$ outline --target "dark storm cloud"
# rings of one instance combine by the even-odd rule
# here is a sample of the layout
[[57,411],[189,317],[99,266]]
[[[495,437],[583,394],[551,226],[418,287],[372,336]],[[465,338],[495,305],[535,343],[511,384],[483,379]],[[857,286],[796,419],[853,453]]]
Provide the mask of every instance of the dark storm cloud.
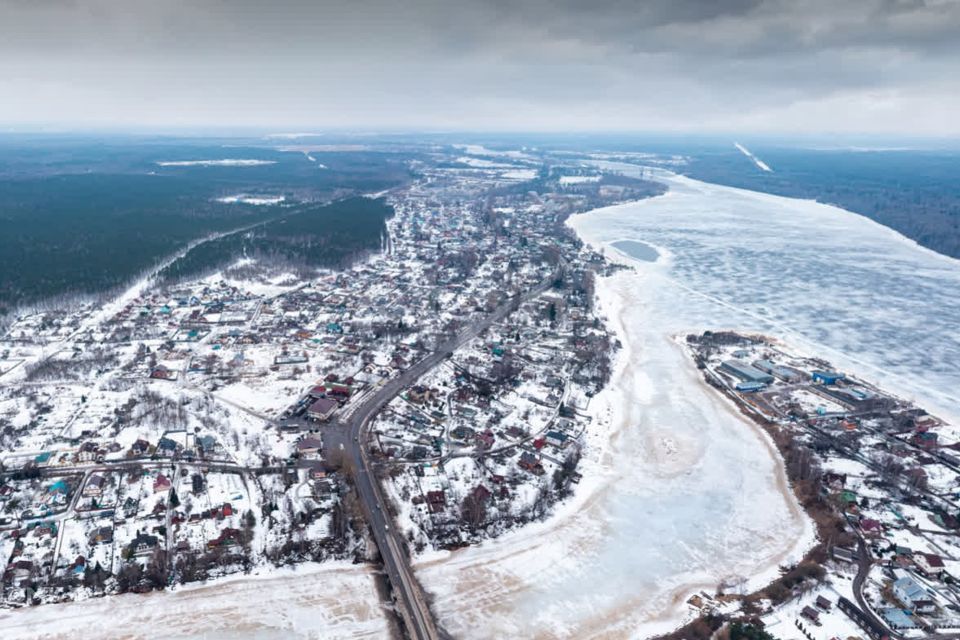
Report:
[[957,68],[960,61],[960,2],[953,0],[718,0],[580,1],[572,0],[360,0],[255,2],[251,0],[0,0],[0,120],[14,122],[221,124],[460,128],[650,128],[827,130],[903,128],[906,115],[917,116],[914,130],[954,132],[960,127],[949,114],[958,96]]

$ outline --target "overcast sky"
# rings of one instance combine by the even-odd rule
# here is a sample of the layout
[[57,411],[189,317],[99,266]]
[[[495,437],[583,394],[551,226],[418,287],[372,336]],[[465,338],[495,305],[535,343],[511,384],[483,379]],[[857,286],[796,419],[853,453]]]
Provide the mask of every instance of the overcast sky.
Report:
[[5,126],[130,127],[187,126],[259,126],[283,131],[337,129],[714,131],[718,132],[960,134],[960,0],[262,0],[0,0],[0,124]]

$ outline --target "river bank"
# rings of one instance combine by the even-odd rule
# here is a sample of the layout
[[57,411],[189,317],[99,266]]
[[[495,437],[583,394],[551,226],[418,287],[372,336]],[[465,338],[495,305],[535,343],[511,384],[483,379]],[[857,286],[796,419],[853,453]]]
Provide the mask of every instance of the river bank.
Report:
[[[583,464],[584,486],[548,520],[485,545],[419,561],[418,574],[433,598],[440,622],[457,636],[482,638],[516,634],[533,637],[644,637],[668,632],[691,617],[684,603],[688,593],[739,580],[743,594],[762,588],[779,576],[778,565],[798,563],[815,543],[814,528],[788,489],[779,456],[767,434],[706,385],[671,335],[721,328],[771,335],[806,352],[824,355],[842,369],[854,370],[949,419],[956,413],[956,364],[960,343],[949,319],[960,312],[960,271],[955,260],[939,256],[861,216],[826,205],[704,183],[661,171],[657,177],[670,185],[666,195],[574,216],[569,222],[583,240],[634,269],[598,283],[600,303],[624,345],[613,381],[590,408],[599,419]],[[637,241],[653,249],[636,262],[616,250],[615,241]]]
[[581,466],[584,479],[572,499],[562,504],[550,519],[481,546],[425,558],[415,564],[419,577],[431,593],[440,623],[456,637],[485,638],[516,634],[528,637],[645,637],[670,631],[695,615],[685,600],[702,589],[712,595],[721,582],[734,582],[749,592],[777,578],[780,565],[799,560],[813,541],[812,527],[794,500],[772,444],[732,407],[707,389],[675,340],[668,302],[672,289],[663,274],[664,263],[628,263],[634,267],[597,282],[598,304],[623,344],[610,385],[590,403],[594,420]]
[[380,603],[372,569],[366,565],[332,562],[266,570],[258,575],[236,575],[205,583],[194,583],[176,589],[143,594],[100,597],[83,601],[0,612],[0,624],[4,638],[43,638],[49,640],[74,638],[82,628],[85,637],[101,640],[133,640],[157,637],[161,630],[164,638],[217,640],[240,637],[261,640],[288,638],[332,638],[349,640],[389,638],[390,628],[388,618]]

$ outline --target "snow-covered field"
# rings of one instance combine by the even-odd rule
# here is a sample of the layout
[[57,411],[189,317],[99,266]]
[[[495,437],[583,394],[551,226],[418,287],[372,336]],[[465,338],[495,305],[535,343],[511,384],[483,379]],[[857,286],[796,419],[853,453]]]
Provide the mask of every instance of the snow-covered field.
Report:
[[166,167],[203,166],[207,167],[214,166],[226,166],[241,167],[258,166],[276,164],[277,161],[253,159],[219,159],[215,160],[200,160],[178,161],[160,161],[155,164]]
[[387,618],[379,602],[371,572],[366,566],[343,563],[330,563],[321,565],[302,565],[293,570],[279,570],[260,576],[240,576],[221,580],[209,585],[192,585],[175,591],[101,598],[16,611],[0,611],[0,629],[5,640],[36,638],[52,639],[76,637],[82,628],[84,637],[96,640],[116,638],[135,639],[143,638],[226,639],[239,637],[261,639],[288,638],[357,639],[390,637]]
[[285,201],[285,196],[260,196],[244,194],[237,194],[218,198],[217,202],[229,204],[237,203],[255,205],[270,205],[279,204]]
[[533,180],[537,175],[537,171],[532,169],[514,169],[502,172],[499,176],[505,179],[524,181],[529,180]]
[[570,185],[591,183],[600,181],[601,176],[561,176],[559,180],[560,185]]
[[551,520],[479,547],[421,560],[417,573],[434,597],[441,623],[457,637],[642,637],[671,628],[686,615],[685,597],[702,588],[713,594],[719,582],[738,576],[751,578],[746,590],[776,576],[776,565],[798,558],[811,542],[811,525],[788,493],[771,444],[705,386],[669,335],[725,327],[772,333],[948,417],[956,408],[960,337],[950,325],[960,316],[960,263],[929,252],[866,218],[833,207],[696,182],[663,172],[672,191],[665,196],[577,216],[570,221],[586,241],[608,247],[607,255],[628,262],[608,244],[629,238],[655,246],[662,256],[656,263],[629,261],[637,270],[618,274],[598,287],[605,309],[619,327],[625,347],[614,382],[592,409],[610,412],[612,436],[605,447],[597,437],[576,498]]

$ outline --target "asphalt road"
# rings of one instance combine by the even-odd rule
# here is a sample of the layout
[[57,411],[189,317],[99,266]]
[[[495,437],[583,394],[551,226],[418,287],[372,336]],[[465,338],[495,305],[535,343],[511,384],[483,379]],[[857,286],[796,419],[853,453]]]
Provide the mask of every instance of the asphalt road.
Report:
[[[422,589],[412,571],[405,541],[397,530],[366,450],[367,430],[370,421],[395,397],[449,357],[452,353],[494,324],[504,319],[523,303],[540,295],[550,288],[559,272],[554,272],[531,290],[507,300],[487,315],[473,321],[457,334],[440,344],[428,355],[375,391],[366,395],[343,422],[335,422],[324,428],[328,445],[341,446],[352,461],[353,477],[364,513],[381,556],[385,571],[395,592],[408,637],[418,640],[447,639],[448,635],[437,627]],[[129,467],[167,466],[184,461],[162,458],[155,460],[128,460],[42,469],[43,474],[85,473],[118,470]],[[267,470],[282,471],[282,467],[265,469],[244,467],[235,463],[199,459],[188,462],[192,465],[206,467],[212,470],[260,472]]]
[[[853,594],[858,605],[865,616],[878,628],[886,628],[886,625],[874,614],[873,610],[867,602],[863,594],[863,587],[866,579],[873,564],[868,548],[862,536],[858,536],[857,547],[858,552],[857,565],[857,573],[853,581]],[[902,636],[898,633],[892,631],[888,634],[892,639],[897,639]]]
[[449,637],[435,623],[422,589],[413,573],[405,543],[395,526],[364,445],[367,441],[367,428],[370,421],[396,396],[442,362],[452,353],[495,323],[505,318],[522,303],[538,296],[548,289],[556,277],[554,273],[528,292],[504,302],[488,315],[471,323],[458,334],[440,345],[430,354],[368,396],[363,404],[355,408],[347,422],[350,437],[345,444],[345,450],[353,462],[354,478],[361,504],[381,556],[386,573],[396,594],[408,636],[417,640]]

